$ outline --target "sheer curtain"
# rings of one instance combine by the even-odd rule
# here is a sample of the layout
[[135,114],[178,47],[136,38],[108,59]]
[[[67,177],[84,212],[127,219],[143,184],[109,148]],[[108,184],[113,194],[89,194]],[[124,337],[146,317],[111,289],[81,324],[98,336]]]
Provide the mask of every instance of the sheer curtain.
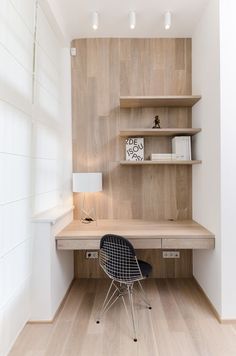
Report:
[[34,145],[33,149],[34,155],[34,195],[35,195],[33,208],[35,213],[39,212],[59,204],[66,199],[64,193],[66,184],[69,191],[68,182],[68,175],[65,179],[64,172],[65,163],[70,155],[70,149],[71,143],[68,143],[70,132],[70,113],[67,112],[67,107],[64,100],[70,94],[65,92],[65,83],[64,81],[65,67],[69,68],[69,62],[65,63],[67,57],[68,61],[68,51],[66,56],[63,40],[57,33],[45,12],[44,7],[39,3],[37,14],[35,52],[34,94],[33,118],[34,120]]
[[1,0],[0,13],[0,355],[6,355],[18,334],[30,316],[30,293],[32,246],[31,215],[50,208],[60,203],[71,202],[70,183],[71,168],[70,95],[69,86],[70,77],[69,48],[65,49],[65,44],[62,37],[58,36],[52,14],[48,14],[43,5],[44,1],[36,6],[36,0]]

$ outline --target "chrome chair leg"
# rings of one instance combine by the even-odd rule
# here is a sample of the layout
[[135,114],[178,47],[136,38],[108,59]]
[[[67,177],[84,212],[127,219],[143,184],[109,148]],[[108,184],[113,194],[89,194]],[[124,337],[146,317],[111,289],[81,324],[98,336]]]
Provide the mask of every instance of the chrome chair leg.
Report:
[[[100,323],[100,320],[107,311],[114,305],[117,300],[121,297],[123,298],[124,292],[124,287],[123,289],[121,283],[120,286],[117,286],[114,280],[113,280],[110,285],[104,301],[102,306],[98,314],[96,323]],[[114,287],[115,288],[112,294],[111,291],[112,287]],[[124,293],[127,294],[127,293],[128,292]]]
[[138,283],[140,290],[140,295],[141,299],[142,299],[149,309],[152,309],[151,305],[147,297],[146,298],[146,294],[144,290],[140,281],[138,281]]
[[114,286],[114,280],[111,281],[113,282],[111,282],[108,290],[103,303],[101,308],[98,314],[97,315],[97,321],[95,322],[99,323],[101,318],[104,314],[107,306],[114,295],[116,291],[116,289],[113,293],[109,299],[108,301],[108,297],[109,297],[113,284]]
[[134,309],[133,296],[133,284],[127,286],[129,299],[131,311],[132,322],[133,326],[134,337],[133,339],[136,343],[137,341],[137,334],[136,330],[137,330],[136,326],[136,322]]

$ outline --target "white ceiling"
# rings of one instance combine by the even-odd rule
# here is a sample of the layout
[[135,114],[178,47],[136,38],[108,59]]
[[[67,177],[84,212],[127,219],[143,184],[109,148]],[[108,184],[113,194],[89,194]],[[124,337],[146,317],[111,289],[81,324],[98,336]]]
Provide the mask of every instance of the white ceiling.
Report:
[[[96,37],[191,37],[194,28],[204,8],[209,0],[117,0],[57,0],[53,3],[57,6],[57,13],[59,11],[65,25],[66,31],[71,39],[77,38]],[[163,24],[164,20],[164,12],[168,10],[172,12],[172,26],[170,30],[166,31]],[[137,23],[135,30],[130,30],[128,15],[131,10],[136,11]],[[92,12],[96,10],[99,14],[99,28],[96,32],[91,28]]]

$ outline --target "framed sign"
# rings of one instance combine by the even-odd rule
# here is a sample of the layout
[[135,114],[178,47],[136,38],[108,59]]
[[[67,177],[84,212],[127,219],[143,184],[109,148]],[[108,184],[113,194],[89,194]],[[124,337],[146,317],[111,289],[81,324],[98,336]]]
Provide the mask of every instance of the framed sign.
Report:
[[126,140],[126,160],[131,161],[143,161],[144,159],[144,138],[129,138],[127,139]]

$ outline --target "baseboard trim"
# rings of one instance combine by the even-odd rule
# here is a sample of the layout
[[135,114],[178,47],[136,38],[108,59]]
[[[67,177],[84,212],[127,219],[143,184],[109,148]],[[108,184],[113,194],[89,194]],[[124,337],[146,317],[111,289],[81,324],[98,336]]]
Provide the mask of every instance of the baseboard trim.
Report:
[[236,323],[236,319],[225,319],[221,318],[220,314],[218,312],[208,297],[203,289],[198,282],[194,276],[193,277],[193,278],[196,284],[201,292],[204,296],[208,303],[211,309],[219,323],[224,324],[231,324]]
[[46,320],[30,320],[26,323],[29,324],[50,324],[54,322],[59,313],[63,307],[65,303],[70,291],[75,280],[75,278],[73,278],[63,298],[54,315],[52,319]]

